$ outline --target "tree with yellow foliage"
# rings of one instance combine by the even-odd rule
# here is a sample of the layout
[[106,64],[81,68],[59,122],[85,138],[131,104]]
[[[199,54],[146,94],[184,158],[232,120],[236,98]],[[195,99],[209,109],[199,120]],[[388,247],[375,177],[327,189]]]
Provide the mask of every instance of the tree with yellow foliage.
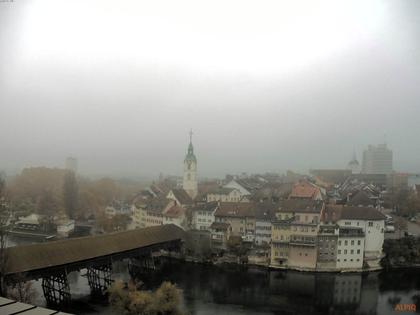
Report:
[[108,289],[109,295],[109,302],[116,310],[122,314],[133,315],[182,315],[183,313],[180,308],[181,302],[181,291],[176,286],[169,282],[163,282],[159,288],[154,292],[141,290],[133,283],[129,283],[126,288],[122,281],[117,281]]

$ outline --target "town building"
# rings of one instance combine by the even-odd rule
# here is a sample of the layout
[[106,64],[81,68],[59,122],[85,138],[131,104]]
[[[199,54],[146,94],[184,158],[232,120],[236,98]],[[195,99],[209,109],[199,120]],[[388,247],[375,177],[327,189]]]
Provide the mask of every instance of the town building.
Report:
[[339,229],[337,225],[333,223],[327,222],[321,222],[318,231],[318,242],[317,249],[318,253],[317,262],[317,270],[335,270],[337,262],[337,247],[339,235]]
[[227,249],[227,245],[231,235],[232,230],[230,224],[226,222],[213,222],[211,226],[210,225],[211,239],[211,245],[212,249],[226,250]]
[[210,230],[210,227],[215,220],[215,213],[218,208],[218,202],[210,202],[206,203],[201,203],[196,205],[192,207],[192,229],[201,230]]
[[247,236],[252,238],[255,237],[255,206],[253,203],[235,202],[226,202],[224,203],[220,203],[218,208],[215,214],[215,222],[229,223],[231,227],[231,231],[232,235],[239,236],[246,238]]
[[60,237],[68,237],[70,233],[71,233],[74,231],[75,227],[75,220],[67,219],[62,219],[58,221],[57,222],[57,235]]
[[225,202],[237,202],[241,201],[242,197],[240,191],[236,188],[219,187],[209,191],[207,194],[207,202],[212,202],[216,201]]
[[145,200],[139,200],[132,205],[132,224],[133,228],[142,228],[146,227],[162,225],[163,223],[163,217],[162,212],[168,204],[168,200],[165,198],[153,198]]
[[340,184],[342,183],[352,175],[352,171],[348,169],[313,169],[309,171],[311,172],[310,173],[314,178],[329,184],[332,185]]
[[388,175],[392,173],[393,169],[393,155],[392,150],[388,149],[386,144],[380,144],[376,146],[370,144],[363,154],[362,169],[362,173],[367,174],[384,174]]
[[[385,217],[380,211],[371,207],[357,207],[338,205],[328,205],[318,202],[311,205],[284,203],[275,214],[275,218],[272,222],[271,261],[271,267],[290,268],[301,270],[334,271],[355,271],[367,268],[374,269],[379,268],[379,263],[382,256],[382,248],[384,239]],[[288,202],[303,202],[300,200],[288,200]]]
[[289,199],[281,202],[276,214],[276,218],[272,223],[271,265],[273,266],[312,270],[316,269],[317,257],[317,240],[318,228],[322,212],[325,204],[321,201],[296,199],[298,200]]
[[117,215],[124,215],[131,216],[132,214],[132,207],[127,203],[123,201],[119,200],[114,200],[110,205],[105,208],[105,213],[109,219]]
[[347,198],[347,205],[351,206],[366,207],[375,207],[377,198],[370,198],[367,192],[363,190],[359,190],[351,194],[349,194]]
[[251,194],[251,192],[245,187],[246,185],[242,182],[244,181],[236,180],[231,180],[226,184],[222,187],[236,189],[240,191],[241,196],[250,196]]
[[361,227],[339,226],[339,234],[337,246],[336,248],[337,252],[337,259],[336,268],[340,270],[344,270],[348,269],[353,270],[358,270],[362,269],[363,265],[365,233]]
[[272,224],[271,222],[273,219],[279,203],[265,202],[255,203],[256,208],[255,211],[255,244],[260,245],[267,245],[271,244]]
[[193,204],[193,200],[192,199],[186,190],[182,189],[171,189],[166,197],[167,199],[175,201],[178,205],[185,207]]
[[337,270],[344,270],[349,269],[354,270],[358,270],[365,266],[368,268],[378,268],[383,254],[382,249],[384,240],[385,224],[385,217],[381,212],[374,208],[370,207],[357,207],[337,205],[327,205],[322,218],[324,223],[336,224],[339,230],[338,244],[337,249]]
[[163,224],[174,224],[181,228],[186,229],[188,224],[186,214],[186,209],[181,206],[174,201],[171,201],[167,206],[162,212],[163,222]]

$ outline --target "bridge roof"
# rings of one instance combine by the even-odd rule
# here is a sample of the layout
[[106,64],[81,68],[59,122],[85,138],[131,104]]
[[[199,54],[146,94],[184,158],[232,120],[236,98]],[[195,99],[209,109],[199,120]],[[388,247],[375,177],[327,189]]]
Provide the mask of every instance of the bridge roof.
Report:
[[6,274],[13,274],[26,272],[61,266],[101,257],[134,250],[140,248],[168,242],[183,239],[184,235],[184,231],[180,228],[171,224],[132,230],[101,235],[62,240],[30,245],[11,247],[7,249],[7,270]]

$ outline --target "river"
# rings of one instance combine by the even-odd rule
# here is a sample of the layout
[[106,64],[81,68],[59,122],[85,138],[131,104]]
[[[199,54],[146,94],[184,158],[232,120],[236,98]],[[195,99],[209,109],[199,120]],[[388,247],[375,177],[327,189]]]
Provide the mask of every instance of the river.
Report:
[[[167,280],[176,283],[183,293],[183,308],[190,314],[210,315],[217,314],[367,314],[395,314],[393,303],[417,304],[417,310],[420,310],[420,276],[418,270],[410,270],[386,272],[377,272],[366,274],[327,274],[305,273],[290,271],[269,271],[257,268],[244,268],[237,266],[210,266],[177,261],[165,266],[157,272],[151,273],[143,279],[147,288],[155,288],[163,281]],[[86,277],[81,276],[84,272],[72,273],[69,276],[71,290],[74,301],[71,311],[78,314],[118,314],[103,301],[93,301],[89,299],[89,290]],[[128,279],[128,273],[120,266],[120,271],[115,274],[115,278]],[[43,299],[39,281],[35,286],[40,293],[36,302],[40,306],[45,303]],[[404,312],[404,314],[416,314],[413,312]]]
[[[174,283],[183,291],[183,307],[187,314],[211,315],[216,314],[330,314],[396,314],[393,304],[417,304],[417,312],[420,312],[420,271],[415,269],[374,272],[366,274],[355,274],[306,273],[291,271],[278,271],[252,267],[245,268],[237,265],[214,266],[174,261],[165,265],[158,271],[150,273],[143,278],[146,288],[157,288],[165,279]],[[100,314],[111,315],[118,314],[104,301],[95,301],[90,299],[89,294],[90,290],[85,275],[86,271],[69,273],[69,282],[74,303],[69,311],[78,314]],[[114,278],[129,279],[125,264],[119,263],[114,266]],[[34,281],[34,286],[38,292],[35,304],[43,306],[46,302],[43,298],[40,281]],[[404,314],[417,314],[414,312],[404,312]]]

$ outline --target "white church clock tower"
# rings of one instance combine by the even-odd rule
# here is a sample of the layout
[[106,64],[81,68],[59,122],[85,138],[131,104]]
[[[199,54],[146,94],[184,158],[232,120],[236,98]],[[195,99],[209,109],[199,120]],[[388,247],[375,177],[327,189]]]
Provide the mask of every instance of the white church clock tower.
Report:
[[183,184],[183,188],[189,195],[193,200],[197,195],[198,191],[197,172],[197,160],[193,150],[192,139],[192,129],[189,134],[190,136],[190,141],[185,159],[184,160],[184,167]]

